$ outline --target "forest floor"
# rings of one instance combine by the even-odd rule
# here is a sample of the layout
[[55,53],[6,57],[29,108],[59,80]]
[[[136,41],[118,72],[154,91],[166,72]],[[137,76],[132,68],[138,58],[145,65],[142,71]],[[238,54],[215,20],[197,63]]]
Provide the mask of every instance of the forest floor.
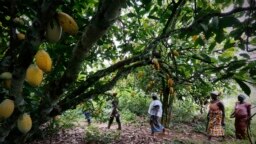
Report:
[[[111,129],[107,129],[107,123],[97,123],[91,124],[98,129],[100,133],[108,134],[102,137],[103,135],[93,138],[97,140],[101,139],[105,142],[100,142],[90,141],[86,140],[85,136],[87,125],[85,121],[80,121],[82,122],[77,123],[75,127],[68,129],[59,130],[59,132],[43,140],[37,140],[28,144],[100,144],[104,143],[119,144],[235,144],[244,144],[244,142],[240,142],[236,141],[233,137],[227,137],[223,140],[220,138],[214,138],[210,141],[207,140],[206,134],[201,132],[197,132],[192,124],[188,124],[182,123],[178,124],[171,129],[168,129],[164,134],[158,133],[153,136],[151,134],[149,125],[145,122],[138,124],[133,124],[129,125],[127,124],[122,126],[122,130],[117,130],[117,126],[115,122]],[[110,137],[114,138],[113,137],[113,132],[117,137],[109,143],[105,140]],[[100,135],[95,133],[91,135]],[[110,134],[112,135],[107,135]]]

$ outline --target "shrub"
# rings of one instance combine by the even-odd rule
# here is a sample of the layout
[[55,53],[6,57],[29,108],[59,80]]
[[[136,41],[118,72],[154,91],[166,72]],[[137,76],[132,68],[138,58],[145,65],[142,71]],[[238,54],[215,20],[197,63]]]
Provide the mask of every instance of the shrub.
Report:
[[124,93],[124,96],[120,97],[120,108],[121,110],[125,110],[127,109],[132,113],[138,116],[143,116],[147,115],[148,107],[150,103],[151,99],[142,95],[138,93],[133,96],[132,96],[128,94],[126,96]]
[[88,126],[85,130],[85,138],[84,138],[86,143],[110,143],[115,141],[119,139],[120,137],[120,132],[116,131],[104,131],[102,132],[98,127],[92,125]]

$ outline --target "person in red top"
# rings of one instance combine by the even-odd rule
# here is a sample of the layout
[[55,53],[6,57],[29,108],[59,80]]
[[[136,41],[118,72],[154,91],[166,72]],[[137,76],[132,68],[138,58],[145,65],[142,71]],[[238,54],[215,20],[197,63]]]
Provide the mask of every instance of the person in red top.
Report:
[[209,105],[209,111],[207,117],[207,122],[208,120],[207,128],[208,138],[210,141],[212,137],[218,137],[220,136],[224,138],[224,128],[223,128],[225,125],[224,120],[225,116],[225,112],[224,105],[218,98],[219,95],[220,97],[220,93],[216,91],[212,92],[211,93],[211,97],[212,99]]
[[247,129],[247,127],[250,123],[250,119],[249,119],[251,115],[251,104],[248,103],[243,100],[245,100],[245,96],[241,94],[239,95],[238,96],[238,102],[235,103],[235,106],[234,111],[231,115],[231,118],[235,117],[235,126],[236,138],[239,139],[246,139]]

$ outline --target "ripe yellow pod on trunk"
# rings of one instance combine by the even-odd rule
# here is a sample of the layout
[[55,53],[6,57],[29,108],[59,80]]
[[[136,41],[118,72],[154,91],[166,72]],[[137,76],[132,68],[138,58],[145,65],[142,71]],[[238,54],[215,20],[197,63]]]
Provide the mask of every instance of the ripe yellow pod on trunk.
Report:
[[17,126],[20,132],[23,132],[21,133],[25,134],[30,131],[30,130],[32,127],[32,120],[30,116],[31,115],[29,115],[26,113],[23,114],[19,117],[17,122]]
[[5,100],[1,102],[0,107],[0,117],[5,118],[5,119],[11,116],[14,110],[15,106],[14,101],[9,99],[5,99]]
[[37,65],[33,64],[31,64],[28,68],[26,72],[26,81],[32,86],[39,86],[42,81],[43,77],[43,71],[40,69],[39,69]]
[[46,38],[51,42],[58,42],[60,40],[62,32],[62,28],[59,24],[59,23],[54,19],[48,23],[46,31]]
[[50,72],[52,67],[52,62],[51,58],[47,52],[43,50],[39,50],[36,54],[35,56],[35,60],[38,67],[45,72]]
[[25,34],[21,33],[18,33],[17,35],[17,39],[20,40],[24,40],[25,38]]
[[12,79],[12,73],[8,72],[4,72],[0,74],[0,78],[3,79]]
[[168,87],[172,87],[174,85],[174,81],[170,78],[168,80]]
[[153,64],[155,69],[158,70],[160,70],[160,65],[157,58],[153,58],[152,61]]
[[58,17],[58,21],[62,28],[64,32],[65,32],[69,34],[74,35],[78,33],[78,29],[79,29],[77,24],[75,20],[69,15],[63,12],[58,12],[57,19]]

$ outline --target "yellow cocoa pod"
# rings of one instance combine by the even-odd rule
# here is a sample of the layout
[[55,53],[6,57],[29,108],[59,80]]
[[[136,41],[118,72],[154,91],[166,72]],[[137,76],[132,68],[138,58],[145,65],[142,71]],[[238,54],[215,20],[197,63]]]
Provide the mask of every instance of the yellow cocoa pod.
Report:
[[45,72],[50,72],[52,67],[52,61],[49,55],[46,51],[42,50],[40,50],[36,53],[35,58],[35,60],[38,67]]
[[29,115],[26,113],[25,113],[20,116],[19,117],[17,122],[17,126],[20,132],[23,132],[21,133],[25,134],[30,131],[30,130],[32,127],[32,120],[30,116],[31,115]]
[[28,68],[26,72],[26,81],[32,86],[39,86],[42,81],[43,77],[43,71],[40,69],[39,69],[37,65],[33,64],[31,64]]
[[175,56],[179,56],[179,52],[175,50],[173,50],[174,57]]
[[60,115],[57,115],[52,118],[56,121],[60,119]]
[[25,35],[22,33],[18,33],[17,35],[17,39],[20,40],[24,40],[25,39]]
[[172,94],[174,93],[174,88],[172,87],[169,88],[169,93]]
[[11,87],[11,79],[5,79],[3,82],[3,87],[7,89],[10,89]]
[[154,67],[156,70],[160,70],[160,65],[157,58],[153,58],[152,61],[153,65],[154,63]]
[[193,37],[192,35],[192,39],[194,42],[198,39],[198,35],[194,35]]
[[0,79],[11,79],[12,77],[12,73],[8,72],[3,72],[2,74],[1,72]]
[[77,24],[73,18],[69,15],[63,12],[58,12],[58,16],[57,16],[59,24],[60,24],[64,32],[68,33],[72,35],[74,35],[78,33],[78,29],[79,29]]
[[133,97],[137,94],[133,91],[131,93],[132,98]]
[[142,78],[144,76],[144,72],[143,71],[139,71],[137,75],[138,78]]
[[58,42],[60,40],[62,32],[62,28],[59,24],[59,23],[54,19],[48,23],[46,31],[46,38],[51,42]]
[[202,40],[205,40],[206,38],[204,34],[201,35]]
[[14,106],[14,101],[9,99],[6,99],[0,103],[0,119],[1,117],[3,118],[7,118],[11,116],[14,110],[15,104]]
[[174,85],[174,81],[170,78],[168,80],[168,87],[172,87]]

